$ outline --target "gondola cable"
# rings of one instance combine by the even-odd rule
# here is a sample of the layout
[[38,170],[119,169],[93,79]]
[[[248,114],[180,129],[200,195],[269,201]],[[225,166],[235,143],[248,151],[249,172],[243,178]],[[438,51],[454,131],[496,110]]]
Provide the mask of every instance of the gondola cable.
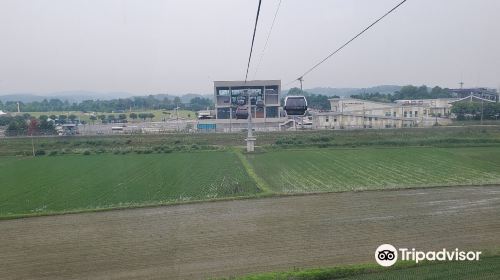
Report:
[[247,65],[246,73],[245,78],[245,84],[247,81],[248,73],[251,60],[254,43],[258,21],[260,12],[261,2],[263,0],[259,0],[259,2],[256,17],[254,28],[251,45],[249,57]]
[[269,31],[262,51],[258,62],[254,73],[254,80],[256,76],[262,62],[265,52],[267,48],[268,44],[273,28],[275,24],[276,20],[281,4],[282,0],[279,0],[279,2],[276,9],[272,23]]
[[300,81],[305,76],[311,72],[331,57],[337,53],[368,30],[380,21],[398,8],[408,0],[403,0],[398,4],[375,21],[352,38],[345,43],[340,47],[331,53],[326,57],[322,60],[316,64],[299,77],[298,78],[291,81],[285,86],[287,86],[297,81]]

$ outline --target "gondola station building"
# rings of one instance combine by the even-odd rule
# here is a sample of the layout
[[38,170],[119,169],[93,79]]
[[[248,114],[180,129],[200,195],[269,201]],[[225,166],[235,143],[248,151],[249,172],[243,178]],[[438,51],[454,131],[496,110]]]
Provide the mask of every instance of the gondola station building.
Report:
[[248,99],[250,99],[251,107],[252,128],[257,131],[275,131],[280,130],[280,124],[285,120],[280,104],[281,80],[253,80],[251,81],[214,81],[214,105],[215,103],[214,119],[198,121],[198,130],[203,129],[205,127],[220,132],[235,132],[247,129],[248,123]]

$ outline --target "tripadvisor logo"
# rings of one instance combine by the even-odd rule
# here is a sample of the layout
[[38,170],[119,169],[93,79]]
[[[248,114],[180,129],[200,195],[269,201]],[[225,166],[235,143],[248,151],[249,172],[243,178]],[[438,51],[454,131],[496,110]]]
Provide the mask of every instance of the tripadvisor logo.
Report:
[[398,259],[398,258],[403,261],[413,261],[417,263],[424,261],[478,261],[482,252],[480,251],[462,251],[457,248],[451,251],[444,248],[439,251],[419,251],[414,248],[410,249],[406,248],[401,248],[397,249],[393,246],[389,244],[382,244],[375,250],[375,259],[378,264],[382,266],[387,267],[394,265]]
[[391,265],[395,264],[398,258],[398,253],[395,247],[389,244],[382,244],[376,249],[375,254],[375,259],[379,265],[386,267],[393,266]]

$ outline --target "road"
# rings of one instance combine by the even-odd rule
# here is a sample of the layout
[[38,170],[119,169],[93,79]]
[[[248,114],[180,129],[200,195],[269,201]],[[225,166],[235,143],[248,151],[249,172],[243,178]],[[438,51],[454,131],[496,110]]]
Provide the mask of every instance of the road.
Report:
[[203,279],[211,277],[230,276],[259,272],[358,263],[374,263],[373,256],[375,248],[382,243],[425,250],[446,248],[455,249],[496,250],[500,248],[500,186],[466,187],[339,193],[189,204],[173,206],[42,217],[0,221],[0,279]]

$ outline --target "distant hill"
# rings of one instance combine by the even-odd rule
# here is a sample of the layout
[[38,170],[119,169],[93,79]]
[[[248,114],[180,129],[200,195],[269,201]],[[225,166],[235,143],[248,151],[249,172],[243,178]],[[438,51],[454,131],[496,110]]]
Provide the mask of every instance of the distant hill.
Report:
[[160,100],[166,97],[167,98],[171,100],[172,100],[176,97],[180,97],[182,103],[189,103],[191,99],[192,99],[196,97],[204,98],[208,98],[212,99],[212,95],[206,95],[189,93],[187,94],[181,95],[161,94],[156,94],[151,96],[155,97],[155,98]]
[[26,103],[28,102],[41,101],[45,98],[48,98],[31,94],[8,94],[6,95],[1,95],[0,97],[0,101],[4,102],[11,101],[18,101]]
[[[11,101],[19,101],[25,103],[55,98],[72,103],[78,103],[85,100],[108,100],[122,98],[128,98],[136,96],[147,96],[150,94],[145,94],[141,95],[124,92],[97,92],[76,90],[74,91],[64,91],[44,94],[22,93],[15,93],[0,95],[0,101],[4,102]],[[348,97],[351,95],[363,93],[373,93],[377,92],[382,93],[393,93],[401,89],[401,86],[393,85],[381,85],[367,88],[339,88],[321,87],[306,89],[304,90],[310,93],[319,94],[329,96],[335,96]],[[200,94],[189,93],[185,94],[151,94],[156,98],[161,100],[166,97],[172,100],[178,95],[181,99],[182,103],[189,103],[190,100],[195,97],[199,97],[212,99],[212,94]],[[282,94],[286,94],[289,90],[284,90]]]
[[[140,95],[136,95],[125,92],[115,92],[103,93],[87,91],[61,91],[63,92],[58,92],[41,95],[29,93],[17,93],[0,95],[0,101],[4,102],[11,101],[19,101],[25,103],[33,102],[37,101],[40,102],[44,100],[57,99],[71,103],[78,103],[85,100],[108,100],[122,98],[128,98],[136,96],[148,96],[148,94]],[[178,95],[181,99],[182,103],[188,103],[192,98],[197,97],[212,98],[212,95],[205,95],[189,93],[189,94],[180,95],[164,94],[153,94],[154,98],[161,99],[166,98],[173,99]]]
[[19,101],[25,103],[37,101],[42,101],[45,99],[49,100],[52,99],[59,99],[63,101],[67,101],[71,103],[78,102],[85,100],[92,100],[94,99],[107,100],[119,98],[128,98],[134,95],[129,93],[123,92],[117,92],[103,93],[87,91],[60,91],[62,92],[57,92],[40,95],[39,94],[25,93],[16,93],[0,95],[0,101],[4,102],[11,101]]

